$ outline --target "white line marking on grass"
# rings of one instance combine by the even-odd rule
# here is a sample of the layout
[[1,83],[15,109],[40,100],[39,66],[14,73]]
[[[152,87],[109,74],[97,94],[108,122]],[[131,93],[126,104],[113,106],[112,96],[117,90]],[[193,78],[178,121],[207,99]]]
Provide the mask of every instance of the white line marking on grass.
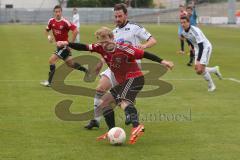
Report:
[[161,79],[159,80],[172,81],[196,81],[203,80],[203,78],[170,78],[168,79]]
[[233,78],[228,78],[228,80],[238,83],[240,83],[240,80]]

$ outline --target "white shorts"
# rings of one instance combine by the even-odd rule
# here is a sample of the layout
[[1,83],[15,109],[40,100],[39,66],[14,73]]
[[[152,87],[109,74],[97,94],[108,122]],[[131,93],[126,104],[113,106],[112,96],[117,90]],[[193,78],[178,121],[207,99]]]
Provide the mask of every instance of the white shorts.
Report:
[[[118,83],[115,77],[113,72],[111,71],[109,67],[106,69],[106,70],[100,73],[100,77],[104,75],[104,76],[108,77],[111,83],[112,87],[116,86],[117,84],[118,86]],[[136,62],[138,63],[140,70],[141,68],[141,60],[136,60]]]
[[100,73],[100,77],[104,75],[104,76],[108,77],[111,83],[112,87],[116,86],[118,84],[115,78],[114,73],[109,69],[111,68],[107,68],[106,70]]
[[[210,45],[209,45],[205,47],[204,45],[204,48],[201,59],[200,60],[200,64],[207,66],[209,63],[210,58],[211,56],[212,50],[212,46]],[[195,65],[197,60],[198,56],[199,55],[195,55]],[[195,53],[198,53],[198,49],[195,48]]]

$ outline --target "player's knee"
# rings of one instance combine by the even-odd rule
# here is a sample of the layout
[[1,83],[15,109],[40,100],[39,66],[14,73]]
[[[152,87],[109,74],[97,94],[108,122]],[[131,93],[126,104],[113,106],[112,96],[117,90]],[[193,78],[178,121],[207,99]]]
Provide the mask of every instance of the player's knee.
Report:
[[55,58],[51,56],[49,59],[49,61],[48,61],[50,65],[57,63],[56,62]]
[[75,67],[73,63],[69,61],[65,61],[65,63],[66,63],[68,67],[73,68]]
[[50,63],[48,64],[54,64],[54,63],[51,57],[50,57],[48,62]]
[[112,86],[110,81],[107,77],[103,76],[99,82],[98,86],[96,87],[96,91],[101,92],[105,92],[111,88]]

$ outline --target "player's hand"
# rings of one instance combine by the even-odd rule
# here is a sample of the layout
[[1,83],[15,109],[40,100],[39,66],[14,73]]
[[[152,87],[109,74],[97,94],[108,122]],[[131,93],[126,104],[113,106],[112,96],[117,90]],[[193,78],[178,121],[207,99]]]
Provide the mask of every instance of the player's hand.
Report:
[[200,64],[201,66],[200,61],[196,61],[195,67],[196,68],[194,69],[199,68]]
[[147,46],[143,44],[139,44],[141,45],[136,46],[137,48],[143,50],[147,48]]
[[195,70],[202,70],[202,64],[201,66],[200,61],[196,61],[195,68]]
[[51,43],[53,42],[53,39],[51,35],[47,35],[49,36],[47,37],[50,44]]
[[174,66],[174,63],[171,61],[164,60],[160,63],[162,64],[169,69],[171,69],[172,70]]

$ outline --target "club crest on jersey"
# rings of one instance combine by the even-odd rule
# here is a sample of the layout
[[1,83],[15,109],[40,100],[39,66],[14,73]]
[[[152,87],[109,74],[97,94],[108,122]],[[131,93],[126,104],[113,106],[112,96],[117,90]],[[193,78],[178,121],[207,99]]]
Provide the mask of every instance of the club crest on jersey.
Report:
[[121,58],[115,58],[116,63],[121,63]]
[[121,44],[124,43],[124,39],[122,38],[118,39],[117,38],[116,42]]
[[58,28],[63,29],[64,26],[60,25],[60,27]]
[[129,31],[131,29],[129,28],[125,28],[125,31]]

